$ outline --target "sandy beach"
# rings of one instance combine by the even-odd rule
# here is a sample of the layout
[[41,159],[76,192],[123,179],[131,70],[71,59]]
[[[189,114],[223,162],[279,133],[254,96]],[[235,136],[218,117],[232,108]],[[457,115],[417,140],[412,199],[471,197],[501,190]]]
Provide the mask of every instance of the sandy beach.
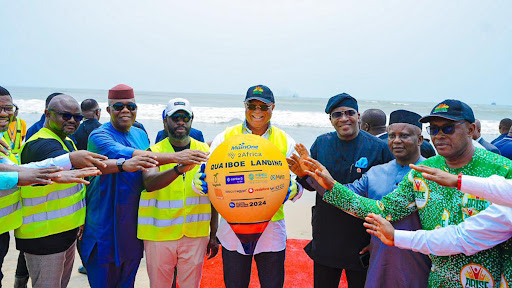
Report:
[[[285,210],[288,239],[311,239],[311,208],[314,204],[315,194],[305,190],[302,197],[294,203],[288,201],[285,205]],[[2,283],[2,287],[13,287],[14,277],[19,252],[15,248],[14,237],[11,231],[11,241],[9,251],[5,259],[2,269],[4,276]],[[77,270],[81,263],[77,252],[69,286],[67,287],[74,288],[89,287],[86,275],[80,274]],[[140,288],[144,288],[149,287],[149,279],[147,274],[145,258],[143,258],[136,277],[135,287]],[[215,257],[220,257],[220,253]],[[32,287],[29,282],[29,287]]]

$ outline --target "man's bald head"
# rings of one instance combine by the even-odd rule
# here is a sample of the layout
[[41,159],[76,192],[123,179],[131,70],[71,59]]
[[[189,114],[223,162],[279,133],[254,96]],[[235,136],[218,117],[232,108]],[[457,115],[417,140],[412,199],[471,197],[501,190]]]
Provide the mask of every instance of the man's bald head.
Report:
[[[48,109],[55,109],[59,111],[63,111],[73,113],[77,113],[75,112],[78,108],[78,113],[82,112],[81,111],[79,103],[71,96],[66,94],[60,94],[55,96],[50,100],[47,110]],[[62,109],[70,109],[74,111],[64,110]]]
[[379,109],[368,109],[362,114],[361,119],[361,129],[366,131],[373,135],[381,134],[386,132],[386,113]]
[[67,136],[73,134],[79,126],[80,122],[75,119],[75,117],[67,117],[70,115],[81,115],[81,111],[79,103],[75,99],[69,95],[61,94],[56,96],[49,102],[48,107],[45,112],[46,121],[44,127],[49,129],[64,140]]

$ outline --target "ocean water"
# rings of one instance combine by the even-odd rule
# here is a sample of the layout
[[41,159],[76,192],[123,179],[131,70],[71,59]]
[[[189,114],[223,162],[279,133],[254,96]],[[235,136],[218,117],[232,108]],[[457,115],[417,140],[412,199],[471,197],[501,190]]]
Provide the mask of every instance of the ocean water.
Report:
[[[137,121],[141,122],[145,127],[153,144],[158,131],[163,129],[162,112],[170,99],[178,97],[186,98],[191,102],[194,112],[194,118],[193,127],[202,131],[206,141],[210,141],[228,126],[239,123],[244,119],[243,94],[237,95],[181,93],[136,91],[136,100],[139,107],[137,115]],[[272,124],[283,129],[298,142],[310,147],[317,136],[333,130],[327,115],[324,111],[328,98],[301,98],[281,97],[276,94],[276,106],[272,118]],[[101,123],[109,121],[109,116],[106,110],[108,90],[53,88],[7,87],[12,95],[15,103],[20,107],[19,117],[26,120],[28,127],[39,119],[44,110],[44,102],[47,96],[54,92],[61,92],[71,95],[79,102],[89,98],[97,99],[102,109]],[[482,122],[482,136],[489,142],[498,136],[498,125],[500,120],[506,117],[512,118],[512,106],[476,105],[468,104],[473,108],[475,115]],[[367,109],[378,108],[384,111],[387,115],[394,110],[403,109],[414,111],[422,115],[428,114],[436,103],[432,102],[417,102],[412,99],[405,99],[399,102],[381,99],[377,100],[358,100],[360,113]],[[424,127],[423,134],[427,137]]]

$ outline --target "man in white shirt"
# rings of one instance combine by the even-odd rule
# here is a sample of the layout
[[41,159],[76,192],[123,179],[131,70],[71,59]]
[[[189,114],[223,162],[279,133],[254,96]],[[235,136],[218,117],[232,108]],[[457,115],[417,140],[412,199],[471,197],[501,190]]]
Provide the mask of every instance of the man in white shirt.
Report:
[[[466,255],[472,255],[480,251],[491,248],[507,240],[512,237],[512,201],[510,194],[512,190],[512,180],[496,175],[485,178],[463,175],[454,175],[438,169],[419,165],[411,165],[412,168],[422,173],[423,177],[446,187],[456,187],[462,192],[486,199],[493,202],[487,209],[467,219],[458,225],[451,225],[443,228],[428,231],[424,230],[411,231],[395,230],[389,222],[377,214],[369,214],[364,225],[369,233],[378,237],[388,245],[423,253],[444,256],[462,253]],[[509,254],[503,261],[506,266],[505,272],[502,276],[502,287],[506,287],[512,279],[510,273],[512,261]]]
[[[222,252],[225,287],[249,287],[253,254],[256,262],[261,287],[284,287],[284,266],[286,242],[287,238],[284,215],[281,209],[272,219],[258,241],[252,256],[246,253],[242,244],[225,219],[221,218],[217,233],[217,237],[222,245]],[[245,122],[229,128],[217,135],[212,142],[210,150],[211,153],[228,137],[238,134],[253,134],[261,136],[273,142],[277,147],[286,152],[286,157],[291,157],[294,151],[295,141],[282,130],[272,125],[270,121],[275,104],[273,93],[269,88],[263,85],[256,85],[248,89],[245,100]],[[288,199],[294,202],[302,196],[302,187],[295,183],[296,176],[291,172],[291,191]],[[201,185],[202,181],[207,181],[204,173],[198,172],[196,176],[194,189],[199,193],[205,193],[205,185]],[[197,181],[200,176],[201,180]]]

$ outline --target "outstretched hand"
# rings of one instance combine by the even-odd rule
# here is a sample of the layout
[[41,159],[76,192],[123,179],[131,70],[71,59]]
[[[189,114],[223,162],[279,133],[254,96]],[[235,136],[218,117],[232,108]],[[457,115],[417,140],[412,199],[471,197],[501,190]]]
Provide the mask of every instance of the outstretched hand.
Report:
[[290,171],[299,177],[303,177],[307,176],[306,172],[304,171],[300,165],[300,157],[295,154],[292,154],[290,158],[286,158]]
[[295,145],[295,149],[297,153],[298,153],[301,158],[309,157],[310,156],[308,151],[306,147],[301,143],[299,143]]
[[300,143],[299,143],[295,145],[295,152],[298,154],[292,154],[290,158],[286,158],[289,168],[293,173],[299,177],[303,177],[307,176],[306,172],[305,171],[303,162],[305,158],[309,157],[309,153],[304,145]]
[[54,173],[60,177],[54,179],[53,181],[56,183],[62,183],[60,184],[69,183],[74,183],[89,184],[89,182],[82,178],[87,177],[101,175],[101,171],[98,168],[94,167],[86,167],[88,168],[77,169],[65,171],[60,171],[62,172],[56,173]]
[[422,173],[422,175],[425,179],[433,181],[443,186],[450,187],[457,187],[458,181],[458,176],[449,173],[439,169],[430,167],[423,165],[419,165],[409,164],[410,168]]
[[37,169],[23,168],[19,171],[18,176],[18,186],[27,186],[35,184],[39,184],[48,185],[53,184],[53,180],[54,181],[61,176],[60,175],[62,168],[60,167],[50,167],[46,168],[39,168]]
[[391,223],[385,219],[381,216],[373,213],[369,213],[365,219],[365,223],[362,224],[366,227],[368,233],[377,237],[385,244],[389,246],[394,246],[394,232],[395,230]]
[[79,150],[69,153],[69,157],[72,165],[75,169],[76,168],[97,167],[101,169],[102,168],[106,168],[107,164],[101,161],[109,159],[108,157],[95,153],[85,150]]
[[154,155],[139,155],[126,160],[123,164],[123,170],[128,172],[143,171],[148,172],[148,168],[152,168],[157,166],[159,164]]
[[195,150],[187,149],[179,152],[173,153],[176,161],[174,162],[184,165],[194,164],[195,165],[199,165],[203,162],[207,162],[209,153],[198,150]]
[[326,167],[316,160],[308,156],[306,158],[300,160],[304,163],[300,166],[302,166],[304,170],[307,175],[314,178],[323,188],[327,190],[331,190],[334,186],[336,182],[332,177],[328,171]]

